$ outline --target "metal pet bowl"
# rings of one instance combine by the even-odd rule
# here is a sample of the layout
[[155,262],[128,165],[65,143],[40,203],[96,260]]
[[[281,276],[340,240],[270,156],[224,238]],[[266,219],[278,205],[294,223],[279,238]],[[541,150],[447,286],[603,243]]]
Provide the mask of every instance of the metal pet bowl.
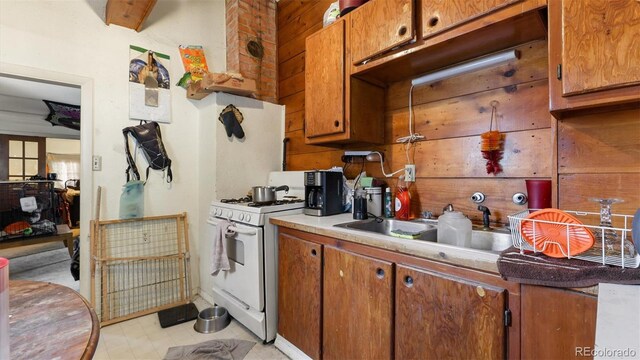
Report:
[[213,306],[215,307],[208,308],[201,311],[198,315],[196,322],[193,329],[200,333],[211,333],[219,331],[225,328],[229,325],[230,321],[230,317],[228,311],[223,307],[217,306]]

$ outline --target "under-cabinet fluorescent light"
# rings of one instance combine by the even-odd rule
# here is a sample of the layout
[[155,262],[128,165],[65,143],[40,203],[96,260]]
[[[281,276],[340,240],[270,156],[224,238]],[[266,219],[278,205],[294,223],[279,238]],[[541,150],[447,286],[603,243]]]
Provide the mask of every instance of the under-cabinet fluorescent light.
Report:
[[428,84],[447,78],[475,71],[493,66],[519,58],[519,54],[517,50],[510,50],[504,52],[498,53],[483,57],[467,62],[427,74],[412,80],[412,86],[418,86]]

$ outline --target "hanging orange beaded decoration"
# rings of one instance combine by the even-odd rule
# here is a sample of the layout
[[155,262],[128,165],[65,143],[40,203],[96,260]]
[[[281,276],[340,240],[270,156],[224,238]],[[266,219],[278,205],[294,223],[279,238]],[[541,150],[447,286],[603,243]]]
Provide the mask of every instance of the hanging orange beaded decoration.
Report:
[[496,175],[502,171],[502,167],[499,162],[503,156],[503,150],[505,134],[504,134],[497,130],[497,119],[496,122],[496,130],[492,130],[493,126],[494,118],[496,115],[496,109],[498,105],[498,101],[493,100],[491,103],[492,109],[490,127],[490,131],[481,134],[481,150],[483,157],[486,161],[486,168],[487,174],[492,174]]

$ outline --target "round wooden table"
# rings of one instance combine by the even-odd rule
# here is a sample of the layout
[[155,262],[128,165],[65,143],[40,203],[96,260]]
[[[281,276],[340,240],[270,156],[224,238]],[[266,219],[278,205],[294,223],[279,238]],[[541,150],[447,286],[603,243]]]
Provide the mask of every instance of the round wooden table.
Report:
[[9,326],[11,359],[91,359],[96,349],[99,338],[99,322],[95,313],[88,303],[81,295],[67,287],[51,283],[19,280],[9,281],[10,306],[9,311],[10,315]]

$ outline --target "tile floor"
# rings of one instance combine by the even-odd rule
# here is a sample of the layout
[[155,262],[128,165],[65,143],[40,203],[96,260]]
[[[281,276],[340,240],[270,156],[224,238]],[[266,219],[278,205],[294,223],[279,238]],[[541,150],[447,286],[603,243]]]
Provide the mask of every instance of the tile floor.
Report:
[[[160,326],[156,313],[101,328],[100,338],[94,358],[96,360],[118,360],[163,359],[169,347],[184,345],[190,345],[213,339],[237,339],[255,341],[255,345],[247,355],[244,360],[267,359],[289,359],[271,344],[265,346],[261,340],[234,319],[224,330],[209,334],[202,334],[197,332],[192,328],[196,320],[163,329]],[[194,302],[200,310],[212,306],[198,296]]]

